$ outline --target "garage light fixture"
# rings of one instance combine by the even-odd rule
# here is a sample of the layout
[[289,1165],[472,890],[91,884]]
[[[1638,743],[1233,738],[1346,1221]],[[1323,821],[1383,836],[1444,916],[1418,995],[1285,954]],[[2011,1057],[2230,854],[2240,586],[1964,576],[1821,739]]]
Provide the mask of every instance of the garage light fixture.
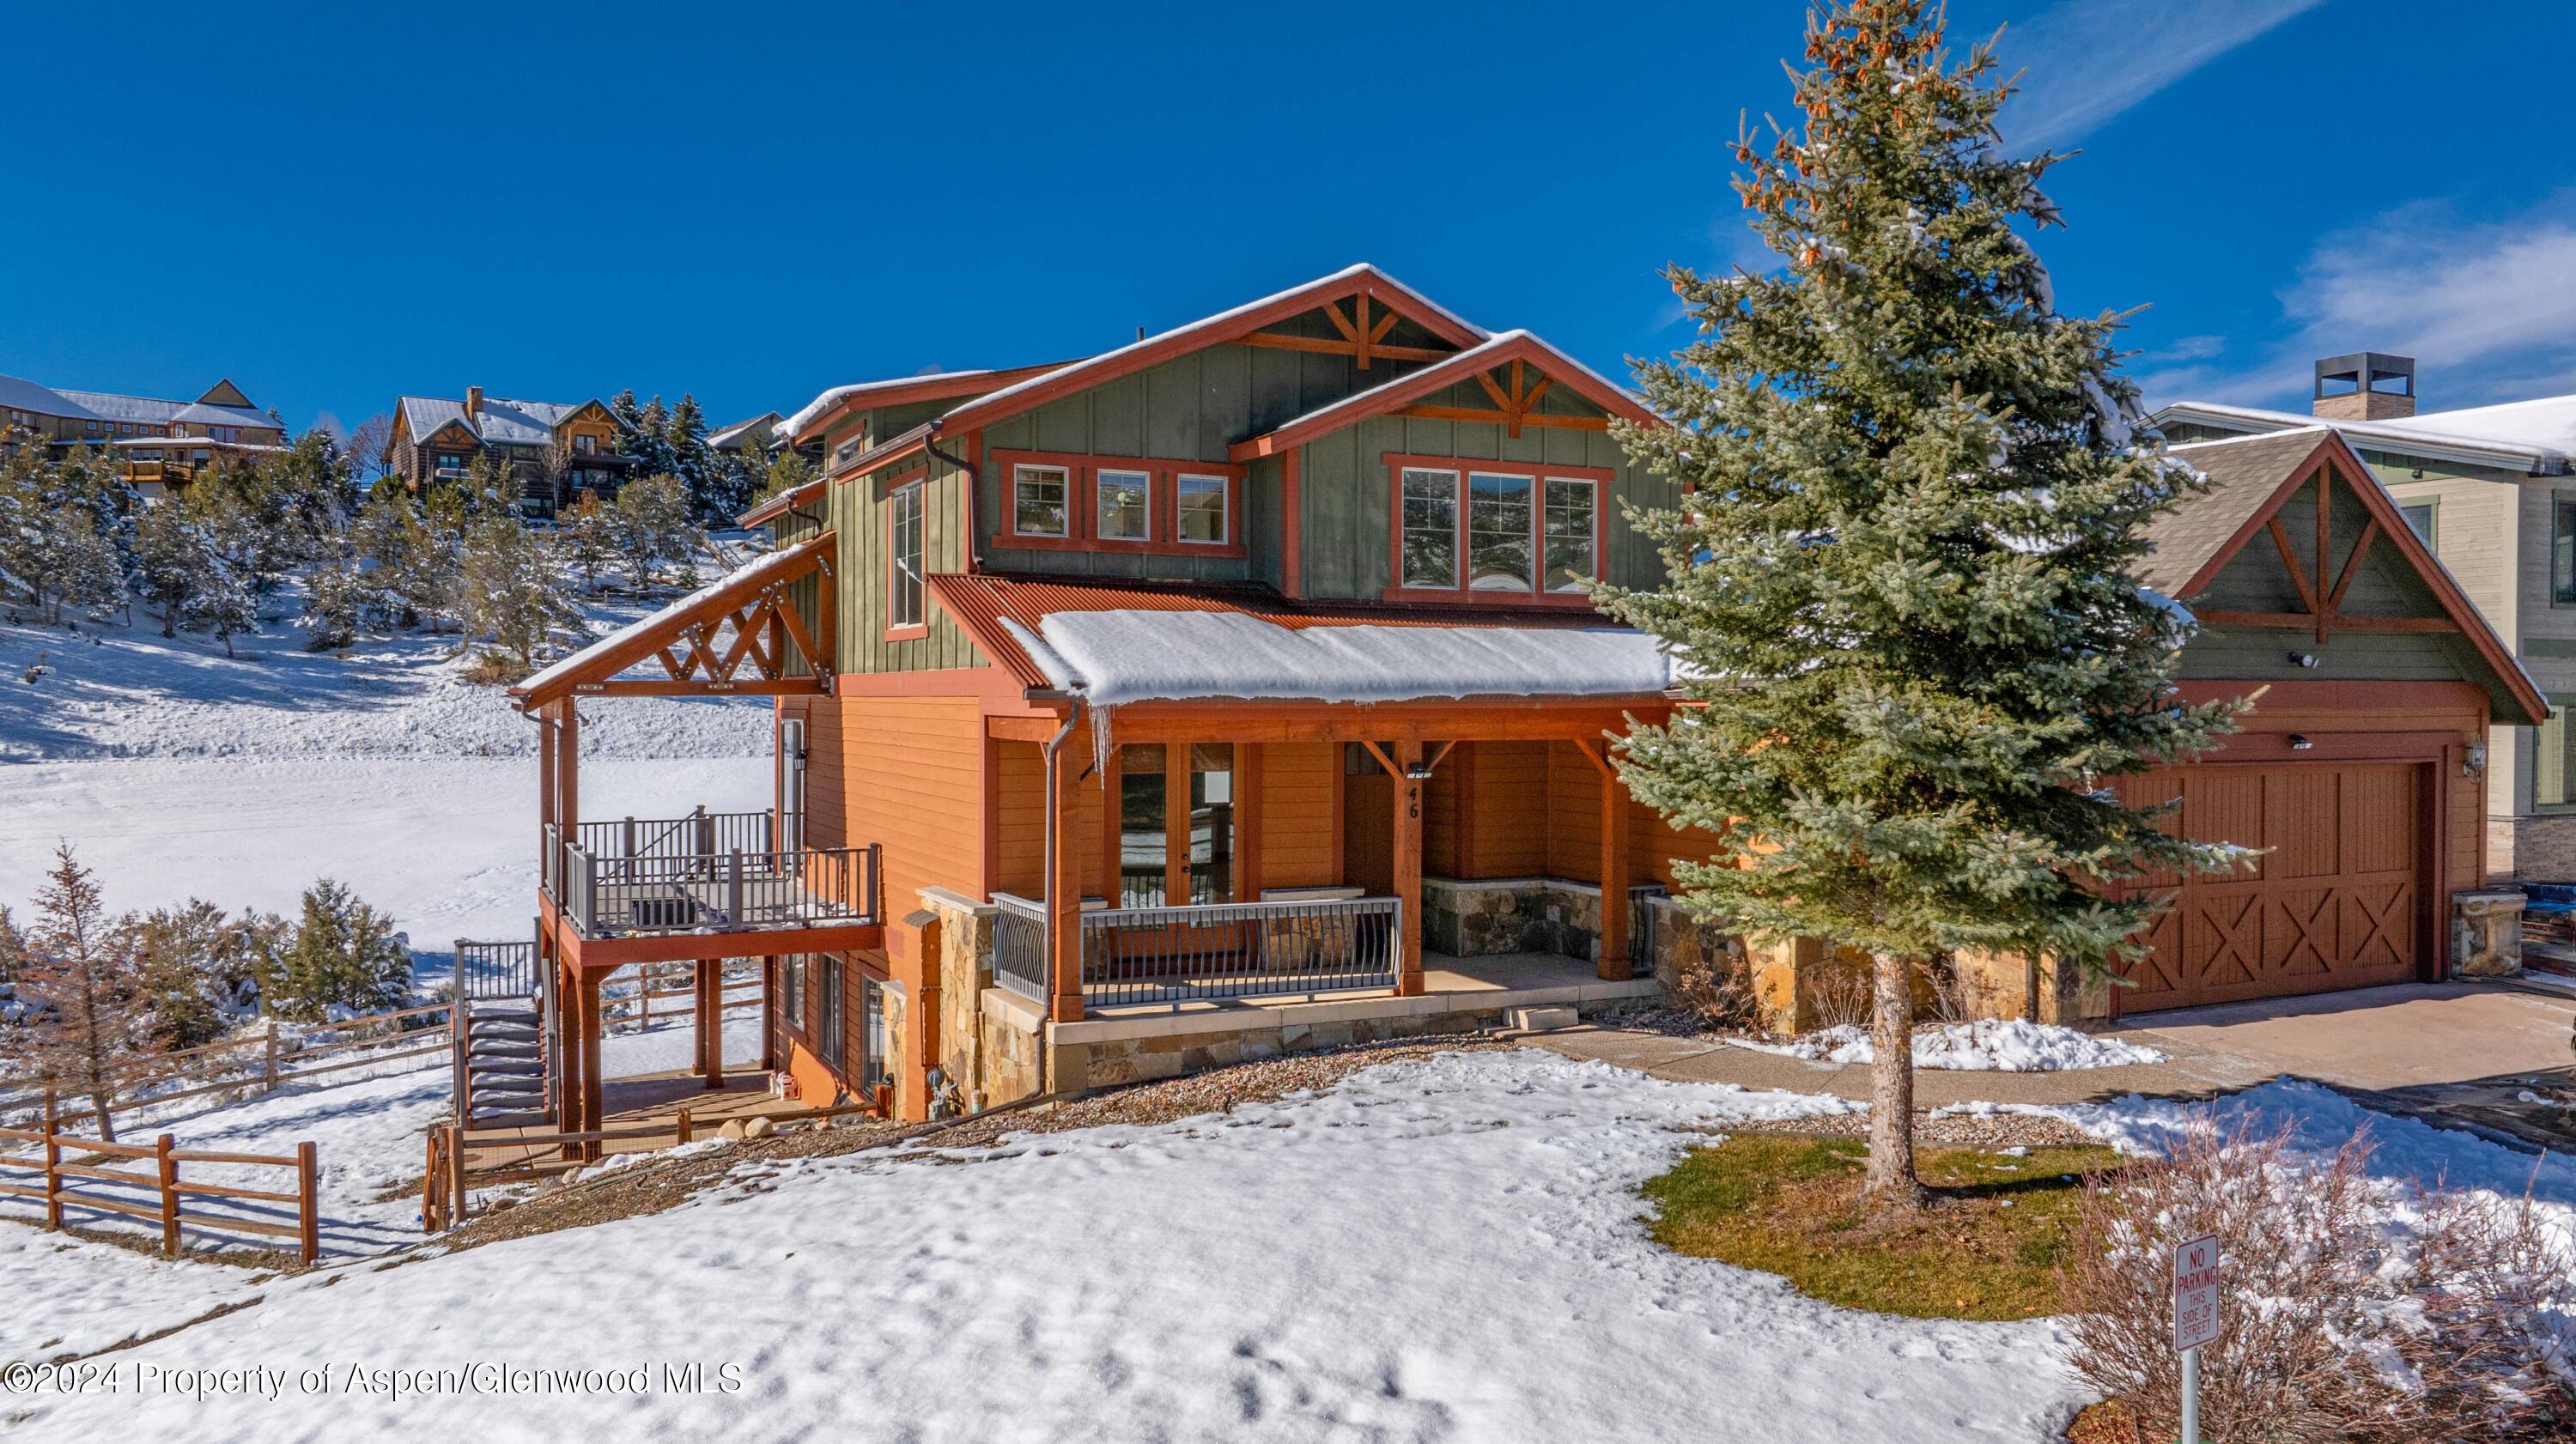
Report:
[[2293,651],[2288,654],[2288,659],[2291,664],[2303,668],[2314,668],[2319,665],[2317,656],[2313,652]]
[[2288,745],[2291,750],[2298,751],[2310,750],[2313,746],[2312,740],[2303,734],[2291,734],[2288,739]]
[[2463,754],[2463,776],[2474,777],[2481,775],[2486,770],[2488,754],[2487,745],[2483,743],[2472,743],[2465,748]]

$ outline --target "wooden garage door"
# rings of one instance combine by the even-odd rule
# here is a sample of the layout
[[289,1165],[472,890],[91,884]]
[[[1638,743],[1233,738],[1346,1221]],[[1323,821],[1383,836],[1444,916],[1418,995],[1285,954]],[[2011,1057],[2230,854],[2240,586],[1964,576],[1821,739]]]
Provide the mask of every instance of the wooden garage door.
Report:
[[2149,934],[2153,953],[2127,970],[2137,987],[2119,990],[2122,1013],[2411,981],[2419,975],[2421,864],[2430,837],[2415,764],[2312,763],[2275,766],[2206,765],[2155,774],[2133,781],[2129,794],[2135,803],[2180,796],[2183,835],[2267,850],[2251,868],[2182,881],[2167,875],[2141,884],[2171,891],[2176,900]]

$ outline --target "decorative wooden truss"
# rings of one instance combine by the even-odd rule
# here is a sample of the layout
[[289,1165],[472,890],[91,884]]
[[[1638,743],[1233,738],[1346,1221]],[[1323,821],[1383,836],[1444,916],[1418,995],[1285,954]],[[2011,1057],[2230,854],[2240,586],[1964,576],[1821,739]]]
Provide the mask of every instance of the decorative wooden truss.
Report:
[[1604,416],[1536,413],[1533,409],[1554,383],[1553,378],[1542,373],[1532,378],[1532,369],[1526,360],[1517,358],[1492,372],[1476,371],[1474,379],[1495,405],[1492,410],[1419,404],[1399,409],[1398,415],[1444,420],[1503,424],[1509,436],[1518,438],[1525,427],[1607,431],[1608,421]]
[[[511,691],[524,710],[533,710],[572,695],[764,695],[829,694],[835,653],[836,603],[830,562],[837,534],[827,531],[773,553],[528,679]],[[810,627],[789,589],[808,578],[815,579],[816,617]],[[658,663],[663,677],[619,678],[619,674],[647,660]],[[790,673],[791,664],[802,661],[802,675]]]
[[1346,312],[1341,301],[1328,299],[1320,309],[1338,333],[1340,339],[1255,331],[1240,338],[1242,345],[1350,356],[1359,370],[1370,370],[1374,359],[1405,361],[1435,361],[1451,355],[1456,351],[1386,344],[1384,339],[1402,317],[1402,313],[1381,303],[1373,318],[1371,291],[1364,286],[1348,299],[1351,310]]
[[2205,625],[2312,630],[2317,644],[2325,644],[2336,625],[2352,631],[2427,633],[2462,632],[2461,621],[2446,608],[2444,614],[2429,616],[2352,615],[2340,612],[2340,606],[2374,544],[2385,534],[2377,508],[2364,501],[2365,525],[2340,567],[2332,567],[2332,504],[2334,468],[2320,462],[2309,481],[2316,493],[2314,552],[2312,561],[2301,560],[2279,515],[2279,502],[2300,488],[2292,488],[2273,502],[2262,523],[2298,596],[2302,609],[2295,612],[2264,612],[2194,608],[2196,615]]

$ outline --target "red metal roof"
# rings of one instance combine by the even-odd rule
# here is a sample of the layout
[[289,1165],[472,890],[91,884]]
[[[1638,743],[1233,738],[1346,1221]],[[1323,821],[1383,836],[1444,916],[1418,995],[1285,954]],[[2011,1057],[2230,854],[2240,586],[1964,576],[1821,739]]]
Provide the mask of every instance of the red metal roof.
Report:
[[1605,619],[1588,608],[1441,607],[1343,602],[1320,603],[1292,600],[1260,584],[1164,584],[1136,581],[935,572],[926,579],[934,596],[973,636],[986,653],[1027,688],[1047,688],[1052,684],[1000,622],[1006,618],[1035,633],[1048,615],[1065,612],[1103,611],[1235,612],[1253,616],[1285,628],[1370,625],[1431,626],[1598,627]]

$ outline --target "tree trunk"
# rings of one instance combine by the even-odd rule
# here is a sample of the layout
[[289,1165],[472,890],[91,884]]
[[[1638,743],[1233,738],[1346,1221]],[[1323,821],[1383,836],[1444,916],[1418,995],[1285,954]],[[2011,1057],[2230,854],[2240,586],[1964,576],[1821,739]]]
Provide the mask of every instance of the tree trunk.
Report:
[[110,1096],[105,1090],[95,1090],[90,1094],[101,1141],[111,1144],[117,1142],[109,1110]]
[[1911,961],[1901,956],[1883,953],[1873,956],[1873,1026],[1872,1105],[1864,1198],[1884,1209],[1912,1209],[1920,1205],[1924,1191],[1916,1175],[1912,1123],[1914,1083],[1911,1044],[1912,1026]]

